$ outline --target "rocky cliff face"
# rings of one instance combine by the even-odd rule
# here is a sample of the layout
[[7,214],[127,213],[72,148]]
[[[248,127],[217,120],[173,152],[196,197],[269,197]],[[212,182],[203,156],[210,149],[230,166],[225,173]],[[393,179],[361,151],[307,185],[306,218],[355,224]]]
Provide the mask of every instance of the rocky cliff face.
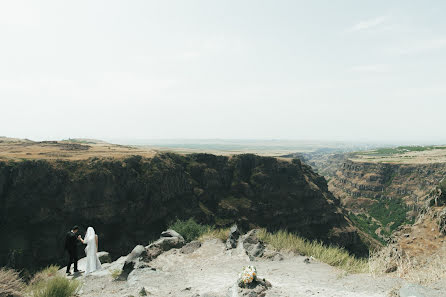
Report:
[[346,160],[336,174],[330,183],[330,188],[342,197],[350,197],[371,199],[382,198],[402,198],[406,204],[412,205],[416,208],[422,206],[426,195],[434,189],[446,174],[446,163],[418,164],[402,164],[380,163],[355,162],[350,160]]
[[270,230],[287,229],[306,237],[344,246],[357,254],[366,254],[366,248],[342,211],[339,202],[329,191],[324,178],[314,173],[309,166],[303,164],[297,159],[290,162],[252,155],[238,155],[231,158],[206,154],[196,154],[185,156],[173,154],[159,154],[152,158],[133,157],[122,160],[93,158],[88,160],[70,161],[49,161],[41,160],[14,162],[0,162],[0,232],[2,240],[0,247],[0,266],[6,265],[32,268],[54,263],[63,263],[63,241],[66,233],[72,225],[77,224],[84,230],[89,226],[94,226],[100,238],[100,245],[115,257],[128,253],[135,245],[153,240],[172,220],[193,217],[199,222],[225,227],[235,222],[244,228],[265,227]]
[[428,196],[446,174],[446,163],[410,164],[402,164],[371,162],[363,162],[346,160],[329,182],[329,188],[341,201],[343,205],[354,213],[353,220],[367,230],[375,232],[376,238],[387,239],[392,231],[402,224],[412,222]]

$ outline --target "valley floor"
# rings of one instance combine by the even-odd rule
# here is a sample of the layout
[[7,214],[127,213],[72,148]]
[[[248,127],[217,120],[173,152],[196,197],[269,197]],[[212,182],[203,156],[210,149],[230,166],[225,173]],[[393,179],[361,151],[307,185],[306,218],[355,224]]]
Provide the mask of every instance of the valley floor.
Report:
[[[122,269],[125,256],[110,264],[104,264],[103,270],[94,273],[86,277],[79,277],[83,283],[80,295],[84,297],[139,296],[140,289],[144,287],[148,296],[183,296],[187,297],[198,296],[229,296],[234,297],[238,296],[235,283],[244,265],[256,265],[259,276],[268,279],[272,284],[272,288],[268,290],[266,296],[291,296],[295,297],[306,296],[335,297],[374,297],[395,296],[399,295],[389,295],[393,291],[398,291],[405,282],[398,278],[383,277],[375,278],[367,274],[346,275],[342,272],[325,264],[316,262],[305,264],[303,256],[286,255],[283,261],[260,260],[251,262],[248,257],[241,248],[226,251],[223,243],[217,240],[208,240],[197,250],[191,254],[183,254],[176,250],[170,250],[149,263],[150,267],[135,269],[129,276],[128,281],[113,281],[111,274],[113,270]],[[432,289],[426,296],[444,296],[440,291]],[[83,263],[81,259],[80,268],[82,269]]]

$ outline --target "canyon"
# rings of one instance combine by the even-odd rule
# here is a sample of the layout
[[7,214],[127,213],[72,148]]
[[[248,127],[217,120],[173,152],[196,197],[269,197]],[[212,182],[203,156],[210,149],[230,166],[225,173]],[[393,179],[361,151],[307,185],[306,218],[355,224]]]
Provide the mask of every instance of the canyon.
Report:
[[322,155],[308,154],[304,155],[304,159],[327,178],[330,191],[340,200],[342,205],[349,213],[349,217],[360,229],[373,237],[382,244],[386,244],[390,238],[393,231],[406,224],[412,224],[424,206],[426,201],[433,196],[438,185],[446,175],[446,150],[443,146],[414,147],[407,147],[387,148],[368,151],[341,154],[337,153]]
[[[225,228],[236,222],[242,229],[264,227],[271,231],[285,229],[309,239],[314,239],[344,247],[355,254],[363,256],[368,254],[368,248],[360,234],[347,217],[339,201],[329,190],[325,179],[299,160],[285,161],[270,157],[262,157],[250,154],[236,155],[230,157],[205,154],[182,155],[171,153],[160,153],[149,156],[132,155],[133,151],[115,158],[93,157],[40,158],[36,155],[27,155],[26,150],[21,153],[30,159],[4,157],[0,164],[0,233],[4,242],[0,247],[0,266],[8,265],[18,269],[25,268],[32,270],[53,263],[64,263],[63,244],[65,233],[76,223],[83,231],[89,226],[94,226],[100,238],[100,246],[109,251],[113,259],[126,254],[139,242],[150,242],[175,219],[193,218],[201,223]],[[59,142],[34,145],[60,146]]]

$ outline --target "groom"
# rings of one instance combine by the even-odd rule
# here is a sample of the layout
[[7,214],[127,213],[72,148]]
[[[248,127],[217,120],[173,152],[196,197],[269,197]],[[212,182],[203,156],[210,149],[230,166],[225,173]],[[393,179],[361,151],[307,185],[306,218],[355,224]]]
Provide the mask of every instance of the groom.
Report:
[[74,273],[78,273],[79,271],[77,265],[78,258],[77,251],[77,243],[79,235],[77,234],[79,230],[78,226],[74,226],[67,234],[65,240],[65,251],[66,249],[69,255],[69,260],[67,266],[66,272],[69,276],[71,274],[70,272],[71,264],[74,263]]

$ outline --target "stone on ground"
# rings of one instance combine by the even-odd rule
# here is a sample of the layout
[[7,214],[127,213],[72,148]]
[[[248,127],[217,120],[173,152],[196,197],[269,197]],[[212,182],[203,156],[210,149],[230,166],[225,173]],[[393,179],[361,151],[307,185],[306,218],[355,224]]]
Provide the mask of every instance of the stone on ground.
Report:
[[237,247],[237,243],[240,236],[240,232],[237,226],[238,225],[233,225],[230,230],[230,233],[228,238],[226,242],[226,249],[232,249]]
[[180,252],[184,254],[190,254],[194,252],[199,248],[201,247],[201,242],[199,241],[193,241],[183,246],[180,250]]
[[253,230],[249,231],[247,234],[242,236],[241,240],[243,247],[245,250],[251,261],[252,261],[257,257],[262,257],[265,249],[265,246],[263,242],[259,239],[257,235],[260,230],[256,229]]

